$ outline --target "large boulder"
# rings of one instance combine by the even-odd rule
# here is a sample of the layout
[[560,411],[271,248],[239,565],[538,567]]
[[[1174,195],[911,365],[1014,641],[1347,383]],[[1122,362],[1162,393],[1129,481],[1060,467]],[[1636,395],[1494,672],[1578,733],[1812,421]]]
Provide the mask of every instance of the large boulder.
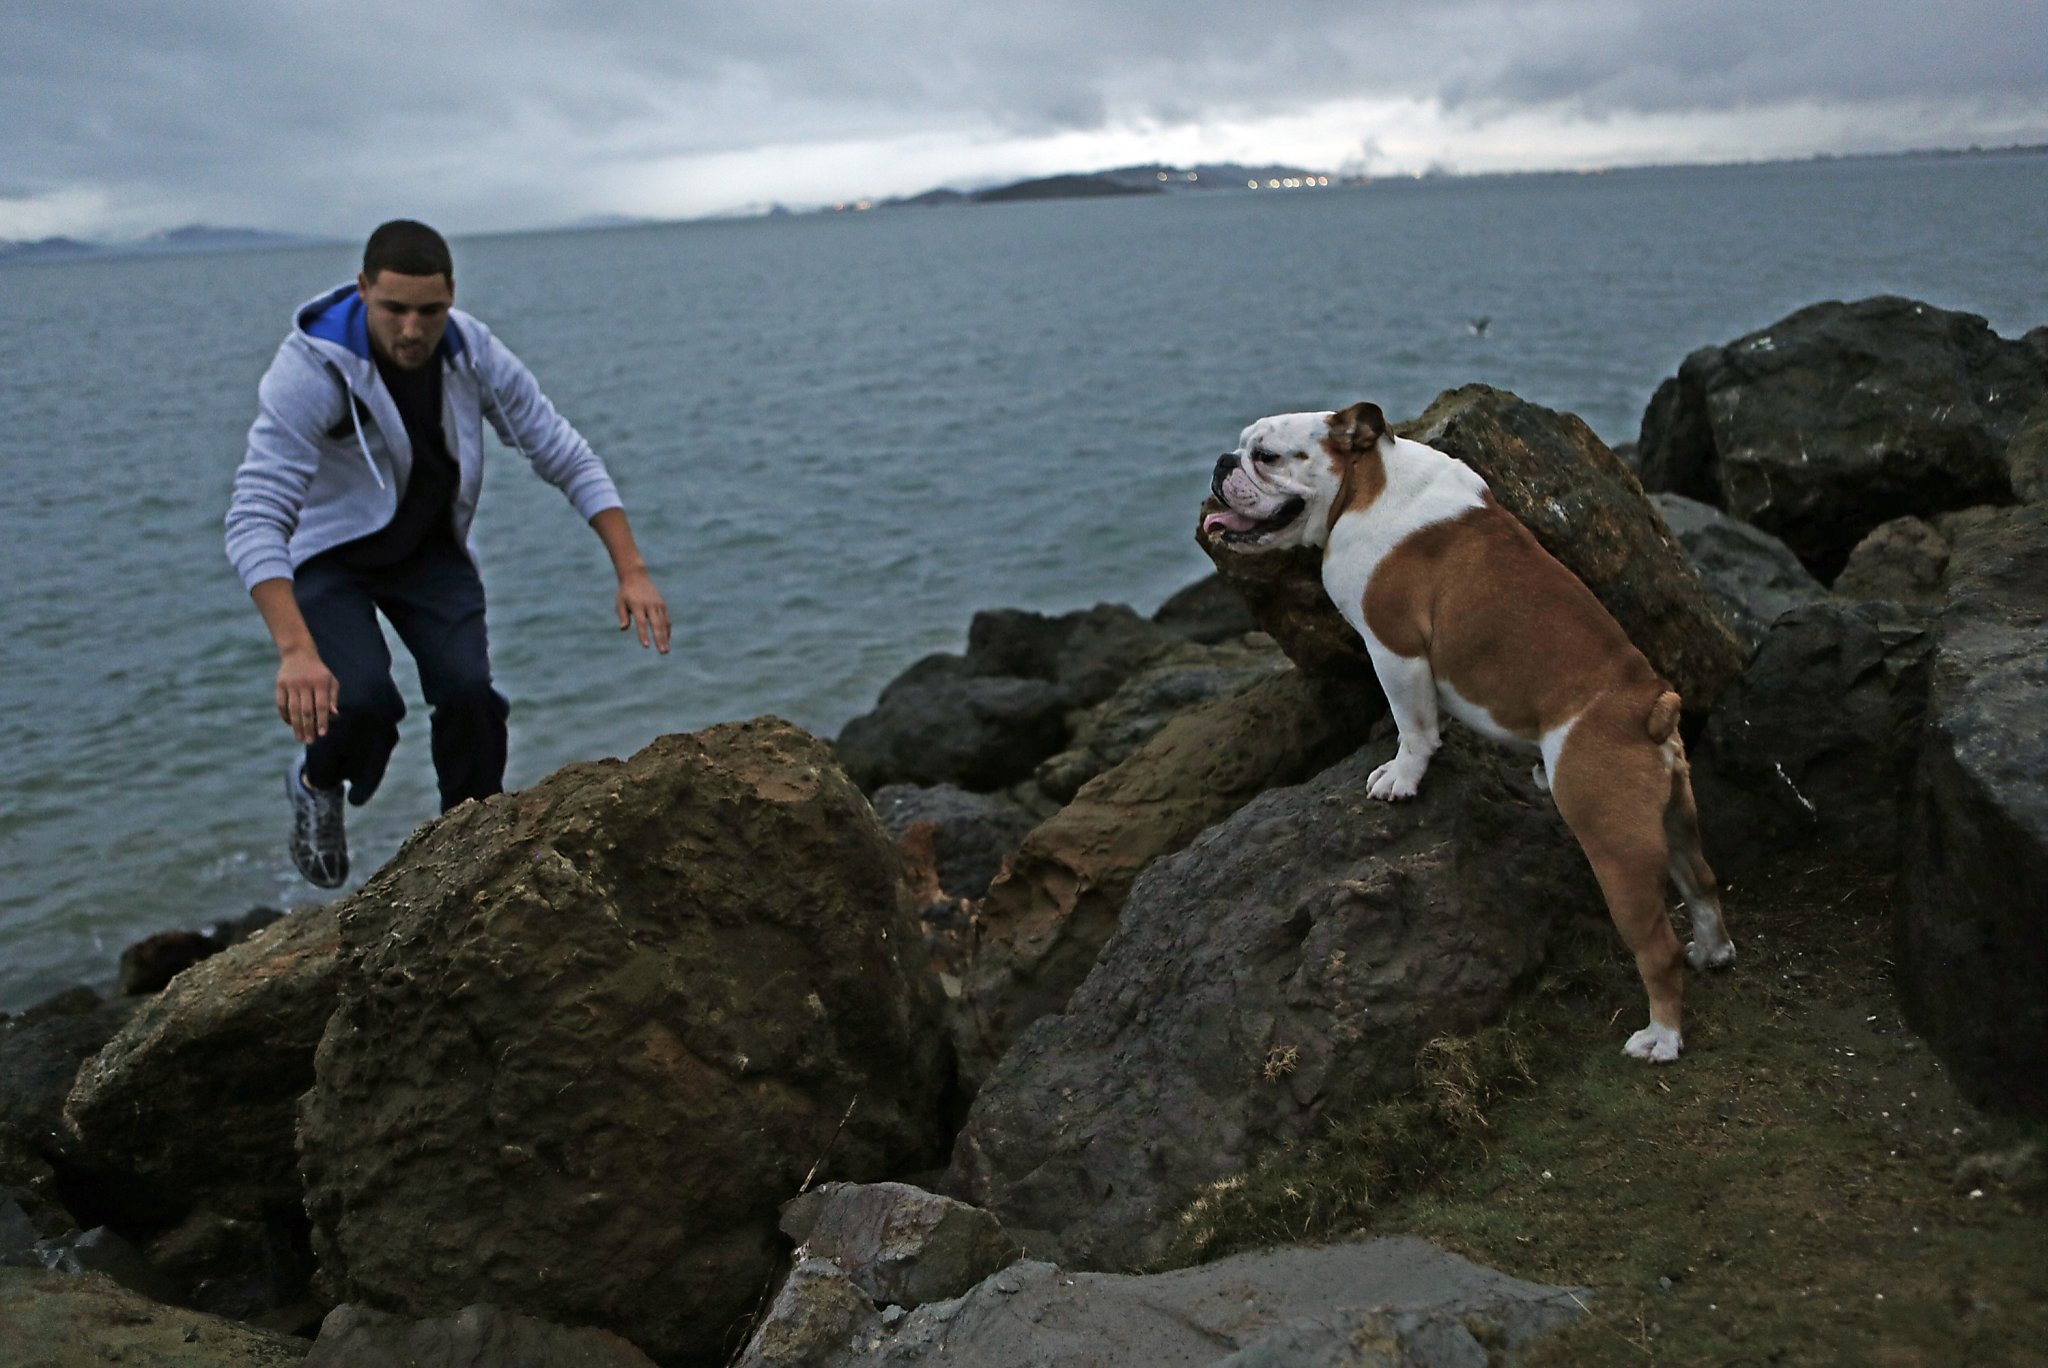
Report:
[[1014,1233],[1049,1232],[1077,1266],[1116,1269],[1146,1264],[1165,1252],[1174,1213],[1207,1184],[1244,1171],[1268,1144],[1306,1139],[1324,1115],[1412,1085],[1417,1052],[1434,1036],[1476,1029],[1502,1010],[1514,985],[1537,966],[1558,920],[1603,907],[1582,854],[1520,763],[1461,732],[1449,733],[1416,801],[1395,805],[1366,799],[1365,776],[1392,751],[1392,740],[1367,747],[1304,784],[1263,795],[1137,880],[1115,937],[1061,1014],[1041,1017],[1010,1050],[978,1093],[954,1153],[951,1188],[995,1212]]
[[[1530,528],[1541,544],[1590,588],[1662,675],[1680,691],[1689,714],[1704,716],[1741,667],[1744,651],[1687,561],[1686,554],[1625,465],[1575,415],[1555,413],[1488,386],[1472,385],[1441,394],[1418,419],[1395,427],[1400,435],[1426,443],[1462,460],[1486,479],[1496,500]],[[1326,599],[1320,576],[1320,552],[1301,550],[1251,555],[1232,551],[1198,531],[1197,538],[1225,578],[1238,585],[1262,625],[1305,671],[1372,676],[1361,642]]]
[[1951,552],[1949,589],[1934,656],[1924,742],[1913,788],[1896,956],[1910,1018],[1930,1039],[1968,1095],[1982,1107],[2048,1116],[2048,922],[2041,916],[2048,879],[2048,505],[2026,506],[1961,530]]
[[1874,526],[1899,516],[2012,500],[2016,490],[2007,452],[2031,411],[2048,395],[2048,355],[2025,342],[2000,339],[1980,317],[1889,296],[1813,305],[1729,344],[1697,350],[1657,389],[1643,419],[1639,446],[1643,484],[1708,502],[1783,539],[1822,580],[1832,582],[1852,547]]
[[902,1183],[857,1184],[827,1184],[803,1194],[784,1207],[781,1225],[806,1257],[827,1259],[842,1270],[870,1303],[909,1308],[962,1295],[983,1279],[1015,1261],[1022,1252],[990,1212]]
[[78,987],[58,993],[16,1015],[0,1017],[0,1127],[12,1127],[43,1157],[62,1157],[75,1147],[75,1140],[63,1123],[63,1105],[84,1065],[115,1036],[133,1013],[133,1004],[122,1000],[105,1001],[90,988]]
[[1753,652],[1778,617],[1789,610],[1826,599],[1828,592],[1782,541],[1709,505],[1674,493],[1650,495],[1651,501],[1679,541],[1722,616],[1747,652]]
[[721,1361],[781,1257],[776,1212],[812,1176],[870,1180],[927,1166],[941,1151],[950,1068],[935,983],[924,964],[897,849],[823,743],[776,719],[662,738],[628,760],[569,765],[531,789],[460,807],[422,830],[338,912],[348,971],[301,1113],[302,1175],[324,1282],[334,1299],[427,1318],[486,1302],[565,1324],[610,1328],[664,1363]]
[[1181,639],[1168,629],[1141,618],[1128,606],[1105,604],[1055,617],[1017,609],[987,610],[973,617],[965,655],[935,654],[918,662],[884,689],[873,711],[849,720],[834,743],[841,763],[863,789],[871,791],[890,784],[956,785],[977,791],[996,790],[1028,778],[1036,765],[1063,747],[1069,732],[1068,713],[1103,702],[1132,673]]
[[1927,616],[1884,601],[1862,603],[1830,599],[1793,610],[1776,621],[1706,727],[1692,754],[1693,781],[1708,860],[1723,880],[1739,878],[1775,853],[1812,844],[1887,869],[1897,862],[1902,817],[1918,750],[1932,640]]
[[1158,857],[1182,849],[1202,831],[1269,788],[1299,782],[1356,746],[1385,704],[1376,691],[1291,670],[1262,680],[1244,693],[1182,712],[1122,763],[1083,786],[1074,799],[1030,833],[975,909],[971,958],[953,1020],[963,1076],[979,1080],[1032,1020],[1059,1009],[1088,973],[1116,926],[1125,898],[1142,870]]
[[[741,1368],[883,1368],[937,1362],[962,1368],[1037,1368],[1041,1365],[1208,1365],[1225,1368],[1450,1368],[1514,1362],[1538,1338],[1585,1315],[1586,1292],[1516,1280],[1409,1236],[1312,1248],[1289,1247],[1238,1256],[1201,1267],[1145,1276],[1073,1271],[1042,1261],[1024,1261],[990,1277],[959,1299],[926,1305],[889,1327],[841,1289],[836,1304],[817,1297],[809,1337],[764,1335],[751,1346]],[[831,1266],[818,1259],[811,1278],[831,1281]]]
[[202,1202],[219,1210],[248,1213],[298,1209],[300,1197],[295,1140],[297,1099],[313,1084],[313,1052],[337,999],[341,942],[332,906],[309,906],[182,971],[162,992],[145,1000],[123,1029],[80,1071],[64,1110],[80,1158],[101,1181],[123,1191],[132,1214],[175,1216]]

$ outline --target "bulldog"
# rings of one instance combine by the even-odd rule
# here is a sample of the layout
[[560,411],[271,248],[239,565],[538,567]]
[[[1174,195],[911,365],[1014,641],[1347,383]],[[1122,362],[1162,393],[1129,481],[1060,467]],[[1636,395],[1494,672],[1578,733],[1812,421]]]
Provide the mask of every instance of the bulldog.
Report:
[[[1391,434],[1378,406],[1361,402],[1339,412],[1283,414],[1253,422],[1215,466],[1211,490],[1220,507],[1204,513],[1202,532],[1233,551],[1253,553],[1297,546],[1320,548],[1323,585],[1337,609],[1363,639],[1398,726],[1397,752],[1368,777],[1369,796],[1393,802],[1415,796],[1439,743],[1440,717],[1446,713],[1490,738],[1538,753],[1534,781],[1549,794],[1588,857],[1618,931],[1634,957],[1648,997],[1650,1022],[1627,1038],[1624,1053],[1649,1062],[1672,1062],[1681,1052],[1682,959],[1696,969],[1732,964],[1715,877],[1703,856],[1684,748],[1677,729],[1681,701],[1593,594],[1493,498],[1484,479],[1464,463],[1432,447]],[[1664,908],[1667,873],[1688,906],[1695,940],[1682,952]]]

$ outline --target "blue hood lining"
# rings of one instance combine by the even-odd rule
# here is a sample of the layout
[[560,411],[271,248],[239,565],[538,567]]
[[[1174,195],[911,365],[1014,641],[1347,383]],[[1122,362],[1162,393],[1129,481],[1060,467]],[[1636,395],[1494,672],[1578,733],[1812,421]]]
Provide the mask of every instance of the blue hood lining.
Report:
[[[339,286],[325,297],[313,301],[301,309],[296,318],[297,326],[308,335],[342,347],[364,361],[371,359],[365,303],[355,284]],[[465,351],[465,342],[459,327],[452,316],[436,351],[445,360],[453,360]]]

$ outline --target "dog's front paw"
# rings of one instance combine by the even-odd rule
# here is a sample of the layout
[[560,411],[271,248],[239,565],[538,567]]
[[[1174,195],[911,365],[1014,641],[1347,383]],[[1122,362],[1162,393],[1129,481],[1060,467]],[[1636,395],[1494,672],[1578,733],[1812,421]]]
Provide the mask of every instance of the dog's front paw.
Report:
[[1654,1022],[1631,1035],[1624,1045],[1624,1054],[1653,1063],[1666,1063],[1676,1061],[1682,1049],[1682,1039],[1679,1032]]
[[1424,767],[1403,763],[1403,757],[1398,755],[1375,769],[1368,778],[1368,797],[1388,801],[1404,800],[1416,796]]
[[1717,946],[1707,947],[1695,941],[1687,944],[1685,955],[1688,966],[1695,971],[1710,969],[1724,969],[1732,966],[1736,958],[1736,949],[1732,941],[1723,940]]

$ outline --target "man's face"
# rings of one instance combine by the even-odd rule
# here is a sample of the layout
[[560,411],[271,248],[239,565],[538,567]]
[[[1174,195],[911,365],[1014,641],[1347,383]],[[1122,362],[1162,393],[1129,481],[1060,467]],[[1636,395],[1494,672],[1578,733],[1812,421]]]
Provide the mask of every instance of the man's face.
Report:
[[415,276],[384,270],[373,279],[359,273],[358,286],[366,304],[368,332],[374,349],[386,360],[408,371],[424,366],[432,358],[445,329],[453,299],[452,281],[442,274]]

